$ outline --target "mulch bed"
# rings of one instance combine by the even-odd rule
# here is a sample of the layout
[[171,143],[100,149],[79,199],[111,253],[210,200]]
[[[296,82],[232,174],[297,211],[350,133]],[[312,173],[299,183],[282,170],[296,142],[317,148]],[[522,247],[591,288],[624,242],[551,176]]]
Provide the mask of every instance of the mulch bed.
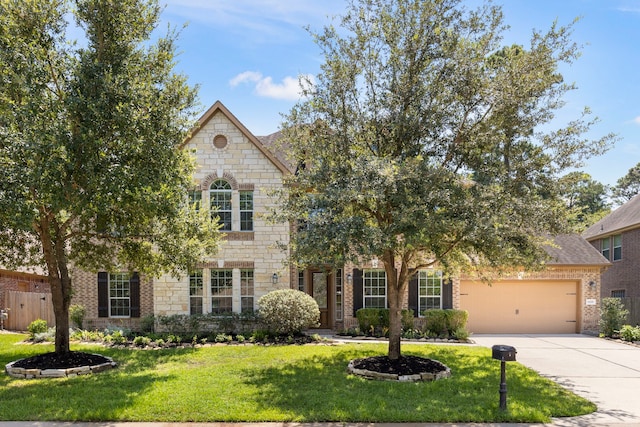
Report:
[[43,370],[50,369],[64,369],[81,367],[86,366],[94,366],[112,362],[111,360],[101,355],[71,351],[71,352],[59,354],[52,352],[38,355],[20,360],[14,363],[13,367],[27,369],[39,369]]
[[385,356],[376,356],[356,360],[352,363],[354,368],[381,373],[403,375],[414,375],[424,373],[437,373],[442,371],[447,368],[441,363],[431,359],[408,355],[402,356],[396,360],[392,360]]

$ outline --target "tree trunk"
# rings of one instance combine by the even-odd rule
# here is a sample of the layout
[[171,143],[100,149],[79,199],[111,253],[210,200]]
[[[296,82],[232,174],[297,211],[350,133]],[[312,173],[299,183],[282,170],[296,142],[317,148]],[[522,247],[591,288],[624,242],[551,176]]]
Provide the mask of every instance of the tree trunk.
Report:
[[71,300],[71,281],[68,269],[68,260],[66,250],[66,241],[63,230],[61,230],[54,215],[49,214],[42,206],[40,210],[41,214],[40,220],[36,227],[39,233],[45,262],[47,266],[49,283],[51,288],[53,306],[56,323],[55,346],[55,352],[61,354],[70,352],[69,335],[69,308]]
[[398,360],[401,356],[401,340],[402,328],[401,321],[402,299],[402,287],[397,274],[397,270],[395,267],[395,257],[390,253],[386,253],[383,260],[387,277],[387,285],[389,312],[389,332],[388,357],[392,360]]
[[63,285],[63,282],[71,283],[69,278],[54,277],[50,275],[49,278],[52,294],[52,299],[56,324],[55,343],[55,352],[61,354],[70,352],[69,335],[69,312],[70,298],[68,290],[69,286]]

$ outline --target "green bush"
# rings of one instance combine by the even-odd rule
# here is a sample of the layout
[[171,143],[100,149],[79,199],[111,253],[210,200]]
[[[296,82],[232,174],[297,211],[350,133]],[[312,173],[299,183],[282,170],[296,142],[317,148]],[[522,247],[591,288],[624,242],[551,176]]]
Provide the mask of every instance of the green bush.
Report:
[[300,333],[304,329],[317,326],[319,325],[320,312],[317,302],[309,295],[301,291],[293,289],[283,289],[270,292],[262,297],[258,300],[259,312],[260,319],[269,332],[280,335]]
[[28,331],[32,337],[30,338],[34,338],[36,334],[40,334],[45,333],[48,331],[48,325],[46,320],[41,319],[37,319],[33,321],[28,325]]
[[[390,322],[389,318],[390,314],[388,309],[374,308],[362,308],[356,311],[356,317],[358,321],[358,328],[359,330],[374,336],[386,336],[390,326]],[[406,331],[414,328],[414,314],[413,310],[402,310],[401,317],[402,329]]]
[[86,316],[86,308],[83,306],[78,304],[74,304],[69,307],[69,314],[71,322],[79,329],[82,329],[85,316]]
[[629,342],[633,342],[640,341],[640,327],[636,326],[627,325],[623,325],[619,331],[619,335],[622,340]]
[[432,309],[424,311],[425,322],[423,330],[428,337],[440,337],[445,338],[450,337],[465,340],[468,338],[469,334],[466,329],[466,325],[468,318],[468,312],[463,310],[445,309]]
[[601,302],[600,319],[599,323],[600,329],[600,333],[606,337],[612,337],[619,331],[626,320],[629,313],[624,307],[622,301],[618,298],[603,298]]
[[447,323],[447,315],[445,310],[435,309],[430,310],[426,310],[423,314],[425,318],[424,331],[428,336],[433,337],[443,337],[448,335],[449,331]]

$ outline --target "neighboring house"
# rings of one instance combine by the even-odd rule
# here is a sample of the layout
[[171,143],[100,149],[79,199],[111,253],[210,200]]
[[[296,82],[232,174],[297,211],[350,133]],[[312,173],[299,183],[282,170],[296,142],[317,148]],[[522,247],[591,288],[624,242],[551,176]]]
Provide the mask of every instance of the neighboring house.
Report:
[[589,228],[583,233],[583,237],[607,259],[613,264],[602,276],[602,297],[640,297],[640,194],[612,212]]
[[[226,237],[218,253],[181,278],[166,276],[150,280],[128,272],[101,272],[97,275],[75,270],[73,277],[75,288],[73,302],[86,307],[86,325],[98,328],[113,324],[135,327],[141,318],[148,315],[197,314],[252,311],[257,309],[257,300],[269,291],[284,288],[298,289],[312,295],[320,307],[320,328],[341,329],[357,325],[354,312],[363,307],[387,307],[386,277],[382,264],[374,260],[362,266],[349,266],[331,271],[321,267],[298,271],[289,267],[286,261],[288,256],[281,248],[289,245],[290,225],[269,223],[264,216],[277,205],[270,192],[282,188],[284,176],[294,172],[273,144],[280,133],[256,138],[221,102],[216,102],[199,120],[200,125],[180,147],[195,155],[198,167],[194,177],[195,186],[188,197],[203,209],[216,208]],[[492,286],[467,278],[446,279],[438,270],[424,269],[414,277],[405,296],[405,308],[412,308],[417,317],[426,309],[441,308],[469,310],[469,328],[471,332],[529,333],[598,332],[600,273],[610,263],[580,236],[563,236],[556,239],[557,247],[548,249],[554,260],[543,271],[532,273],[522,272],[515,277],[496,281]]]

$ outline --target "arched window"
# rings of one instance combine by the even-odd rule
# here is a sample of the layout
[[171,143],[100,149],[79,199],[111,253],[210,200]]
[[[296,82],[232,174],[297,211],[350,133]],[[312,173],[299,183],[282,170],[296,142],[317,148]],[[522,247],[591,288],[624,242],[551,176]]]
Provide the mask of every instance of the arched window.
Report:
[[213,181],[210,187],[210,204],[212,215],[217,215],[219,218],[219,222],[222,226],[221,231],[232,231],[232,190],[231,186],[227,181],[220,179]]

